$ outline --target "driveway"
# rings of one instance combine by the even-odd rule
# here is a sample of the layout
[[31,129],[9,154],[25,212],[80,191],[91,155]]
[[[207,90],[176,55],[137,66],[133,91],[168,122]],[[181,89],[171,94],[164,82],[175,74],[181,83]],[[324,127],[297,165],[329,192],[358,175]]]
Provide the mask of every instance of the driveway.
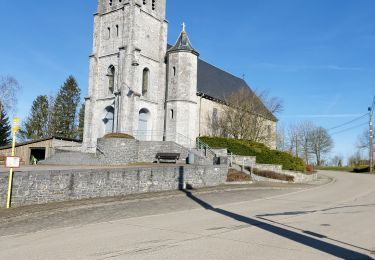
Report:
[[321,182],[310,185],[254,185],[226,187],[189,192],[174,192],[148,195],[124,199],[110,199],[67,203],[16,209],[8,211],[0,210],[0,259],[338,259],[373,259],[372,251],[375,247],[375,176],[332,172],[323,172]]

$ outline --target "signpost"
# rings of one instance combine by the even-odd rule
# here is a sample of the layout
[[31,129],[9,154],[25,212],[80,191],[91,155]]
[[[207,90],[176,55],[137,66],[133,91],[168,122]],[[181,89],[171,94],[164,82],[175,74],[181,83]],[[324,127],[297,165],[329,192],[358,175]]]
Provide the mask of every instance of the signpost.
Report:
[[16,135],[19,129],[19,123],[20,119],[16,116],[13,120],[12,135],[12,146],[11,157],[7,157],[6,161],[6,165],[9,169],[10,167],[9,182],[8,189],[7,206],[8,210],[11,206],[11,196],[12,192],[13,174],[13,168],[19,167],[20,158],[16,157],[15,156]]

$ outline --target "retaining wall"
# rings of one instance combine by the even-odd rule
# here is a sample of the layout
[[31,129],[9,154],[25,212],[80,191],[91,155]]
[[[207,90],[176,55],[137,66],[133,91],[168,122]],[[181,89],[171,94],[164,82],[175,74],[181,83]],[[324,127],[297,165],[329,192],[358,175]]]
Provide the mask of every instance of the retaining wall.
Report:
[[[122,196],[132,194],[173,190],[181,188],[184,182],[191,185],[195,188],[220,185],[225,183],[228,171],[227,165],[209,166],[200,166],[188,165],[182,166],[144,167],[101,169],[86,170],[82,169],[72,170],[61,170],[20,172],[16,172],[14,176],[12,199],[12,206],[18,206],[38,204],[102,197]],[[5,207],[7,193],[8,177],[8,173],[0,173],[0,207]]]

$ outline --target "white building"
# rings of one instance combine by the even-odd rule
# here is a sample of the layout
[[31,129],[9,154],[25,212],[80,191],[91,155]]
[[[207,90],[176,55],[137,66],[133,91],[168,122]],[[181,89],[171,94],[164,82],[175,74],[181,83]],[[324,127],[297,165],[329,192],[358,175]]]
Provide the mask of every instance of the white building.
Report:
[[[93,53],[90,57],[90,72],[88,97],[86,97],[86,108],[83,150],[87,152],[95,151],[97,140],[108,133],[115,132],[130,134],[141,140],[168,141],[174,141],[185,146],[192,146],[196,137],[211,134],[209,115],[216,117],[223,105],[220,100],[243,87],[248,87],[245,81],[219,69],[199,59],[199,53],[193,48],[184,27],[174,47],[167,45],[168,24],[165,17],[166,9],[166,0],[99,0],[98,11],[94,16],[94,30]],[[273,132],[275,132],[277,119],[265,108],[264,116]]]

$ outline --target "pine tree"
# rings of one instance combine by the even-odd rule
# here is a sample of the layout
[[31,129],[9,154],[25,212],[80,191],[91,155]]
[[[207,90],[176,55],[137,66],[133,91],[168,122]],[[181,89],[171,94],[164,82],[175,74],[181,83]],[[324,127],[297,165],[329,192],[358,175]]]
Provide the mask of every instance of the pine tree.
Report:
[[9,144],[11,141],[11,127],[8,116],[7,116],[4,108],[0,102],[0,146],[4,146]]
[[50,105],[47,96],[38,96],[33,102],[30,114],[24,123],[20,132],[21,139],[26,140],[34,140],[42,138],[45,138],[49,136],[49,111]]
[[83,140],[84,123],[85,111],[85,105],[84,102],[81,106],[79,114],[79,120],[78,131],[79,139],[82,140]]
[[80,89],[74,77],[70,75],[68,78],[60,89],[56,97],[52,111],[51,126],[52,134],[55,136],[70,138],[75,138],[77,135],[76,119],[77,117],[77,107],[79,103],[80,99]]

